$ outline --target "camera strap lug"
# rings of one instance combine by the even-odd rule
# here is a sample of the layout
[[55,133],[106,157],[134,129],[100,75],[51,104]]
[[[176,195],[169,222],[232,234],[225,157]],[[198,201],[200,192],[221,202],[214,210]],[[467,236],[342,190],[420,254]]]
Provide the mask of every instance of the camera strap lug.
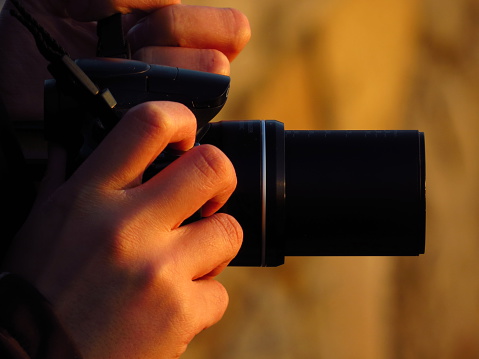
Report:
[[124,35],[122,20],[122,13],[118,13],[98,21],[97,26],[97,33],[98,37],[97,52],[97,57],[107,57],[116,58],[131,59],[131,52],[129,44]]

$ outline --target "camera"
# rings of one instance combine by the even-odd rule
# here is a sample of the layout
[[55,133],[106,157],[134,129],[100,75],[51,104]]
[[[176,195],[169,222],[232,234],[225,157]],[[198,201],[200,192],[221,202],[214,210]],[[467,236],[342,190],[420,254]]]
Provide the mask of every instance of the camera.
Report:
[[[242,226],[244,233],[243,247],[230,265],[243,266],[277,266],[283,264],[286,256],[415,256],[425,252],[425,156],[424,133],[417,131],[301,131],[285,130],[283,124],[277,121],[257,120],[210,122],[223,107],[228,97],[230,77],[121,59],[76,59],[76,65],[101,89],[107,89],[115,101],[107,120],[102,112],[85,105],[75,94],[65,90],[53,79],[45,82],[45,130],[47,139],[62,144],[69,152],[69,167],[72,172],[96,147],[128,109],[143,102],[165,100],[183,103],[195,114],[198,124],[197,143],[217,145],[230,159],[236,170],[238,181],[237,189],[221,210],[234,216]],[[174,155],[163,152],[145,173],[145,181],[175,159]]]

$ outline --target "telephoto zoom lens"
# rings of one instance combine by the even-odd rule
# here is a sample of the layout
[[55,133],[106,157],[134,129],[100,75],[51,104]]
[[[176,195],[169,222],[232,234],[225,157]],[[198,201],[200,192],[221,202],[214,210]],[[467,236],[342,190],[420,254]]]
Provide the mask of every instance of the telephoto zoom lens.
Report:
[[425,162],[424,133],[416,131],[285,131],[282,123],[275,121],[252,121],[224,121],[210,124],[201,142],[216,145],[230,158],[236,170],[238,181],[237,188],[222,210],[234,216],[243,227],[244,235],[243,247],[230,265],[243,266],[277,266],[283,264],[286,256],[415,256],[425,252]]

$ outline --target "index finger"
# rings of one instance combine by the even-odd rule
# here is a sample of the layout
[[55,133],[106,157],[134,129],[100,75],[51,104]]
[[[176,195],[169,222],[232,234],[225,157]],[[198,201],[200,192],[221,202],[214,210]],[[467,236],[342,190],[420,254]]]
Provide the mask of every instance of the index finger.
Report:
[[251,34],[249,22],[246,16],[238,10],[230,8],[217,8],[206,6],[178,5],[160,8],[146,17],[129,30],[128,37],[133,51],[149,46],[172,46],[201,49],[214,49],[224,53],[231,62],[239,54],[249,41]]
[[147,168],[166,146],[170,144],[179,150],[186,151],[194,145],[196,130],[196,119],[187,107],[178,103],[170,102],[147,102],[132,108],[119,122],[94,151],[77,170],[72,177],[80,181],[89,183],[99,188],[107,188],[117,190],[130,188],[141,184],[143,172]]

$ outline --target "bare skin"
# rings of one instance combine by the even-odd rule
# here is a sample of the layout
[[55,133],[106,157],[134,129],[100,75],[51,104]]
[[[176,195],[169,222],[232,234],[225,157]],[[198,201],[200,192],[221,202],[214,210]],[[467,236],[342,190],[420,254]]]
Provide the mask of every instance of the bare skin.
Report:
[[[18,235],[2,269],[21,275],[38,288],[50,302],[85,358],[178,358],[195,335],[218,321],[226,309],[229,298],[225,289],[215,278],[235,256],[242,242],[242,229],[232,216],[215,212],[225,203],[236,186],[236,178],[233,166],[223,153],[213,146],[192,147],[196,130],[195,118],[187,108],[177,103],[153,102],[132,108],[101,144],[67,182],[63,181],[62,150],[52,146],[50,168],[37,201],[27,221]],[[91,55],[95,45],[94,24],[76,21],[97,19],[116,11],[142,10],[128,20],[141,18],[140,22],[129,26],[135,57],[153,62],[227,74],[230,61],[239,53],[249,38],[247,20],[238,11],[183,6],[174,1],[89,1],[70,3],[51,0],[24,3],[61,43],[71,38],[67,50],[75,57]],[[2,80],[2,96],[7,99],[10,113],[15,119],[39,119],[41,92],[28,81],[49,77],[26,33],[4,13],[0,27],[13,36],[2,36],[1,49],[10,49],[0,62],[0,76],[19,79],[7,90]],[[143,171],[166,146],[188,152],[146,183],[140,181]],[[184,227],[180,224],[200,208],[205,218]],[[20,93],[28,93],[32,101],[30,107],[14,100]],[[217,42],[213,31],[208,41],[208,28],[217,30],[226,27]],[[34,63],[34,71],[26,71]],[[193,22],[196,13],[202,15]],[[151,40],[144,39],[151,32]]]

